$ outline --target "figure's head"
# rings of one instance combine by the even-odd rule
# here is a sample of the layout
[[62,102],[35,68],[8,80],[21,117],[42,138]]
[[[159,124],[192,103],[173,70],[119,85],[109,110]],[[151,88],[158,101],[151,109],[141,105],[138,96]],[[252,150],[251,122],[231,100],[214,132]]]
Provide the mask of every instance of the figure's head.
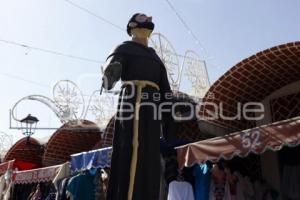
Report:
[[127,31],[128,35],[132,37],[143,38],[148,38],[154,29],[154,24],[152,21],[152,17],[148,17],[147,15],[140,13],[135,13],[130,19],[127,25]]

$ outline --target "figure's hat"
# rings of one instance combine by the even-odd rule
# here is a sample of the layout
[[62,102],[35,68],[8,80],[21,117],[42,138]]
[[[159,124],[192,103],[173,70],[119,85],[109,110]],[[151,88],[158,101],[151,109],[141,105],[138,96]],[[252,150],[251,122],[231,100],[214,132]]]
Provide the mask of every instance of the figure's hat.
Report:
[[130,37],[131,35],[131,30],[135,28],[144,28],[148,29],[152,31],[154,30],[154,26],[155,26],[153,22],[151,21],[145,20],[147,21],[137,21],[136,17],[139,16],[146,16],[145,14],[141,13],[137,13],[133,15],[130,19],[127,25],[127,32]]

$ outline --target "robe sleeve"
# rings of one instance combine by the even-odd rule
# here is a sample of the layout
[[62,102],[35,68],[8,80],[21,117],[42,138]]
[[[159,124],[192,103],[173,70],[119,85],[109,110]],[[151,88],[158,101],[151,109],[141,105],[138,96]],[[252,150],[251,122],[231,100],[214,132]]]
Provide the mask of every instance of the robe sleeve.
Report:
[[104,74],[102,80],[102,87],[106,89],[107,90],[111,90],[120,79],[121,78],[122,68],[124,67],[125,63],[125,57],[120,54],[115,54],[111,56],[110,56],[107,60],[104,67],[105,67]]
[[168,109],[170,111],[168,112],[163,112],[162,115],[162,125],[163,135],[166,140],[166,141],[170,141],[175,140],[175,130],[174,128],[175,124],[174,120],[172,116],[172,106],[174,102],[174,100],[170,85],[168,80],[167,73],[165,66],[162,66],[161,69],[161,76],[159,84],[161,96],[161,103],[167,103],[166,106],[163,106],[164,109]]

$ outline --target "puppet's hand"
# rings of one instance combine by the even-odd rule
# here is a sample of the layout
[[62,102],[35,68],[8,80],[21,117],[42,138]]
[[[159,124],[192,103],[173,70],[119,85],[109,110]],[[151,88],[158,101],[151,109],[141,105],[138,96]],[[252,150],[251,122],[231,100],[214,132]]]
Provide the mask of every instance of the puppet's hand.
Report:
[[113,62],[108,65],[104,72],[104,75],[102,79],[103,83],[103,87],[108,90],[112,89],[115,83],[120,79],[122,68],[122,66],[120,62]]

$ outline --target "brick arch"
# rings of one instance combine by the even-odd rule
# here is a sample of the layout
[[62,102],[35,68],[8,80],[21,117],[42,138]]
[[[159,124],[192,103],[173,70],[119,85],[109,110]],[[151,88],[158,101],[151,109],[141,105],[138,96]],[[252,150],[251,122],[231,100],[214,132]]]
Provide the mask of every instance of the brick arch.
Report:
[[6,154],[4,158],[4,162],[15,159],[21,161],[33,163],[38,164],[36,165],[41,166],[42,162],[43,151],[42,146],[37,140],[31,137],[30,138],[29,140],[30,144],[27,143],[27,137],[25,137],[16,142],[9,150]]
[[86,151],[92,150],[96,143],[101,140],[101,132],[99,128],[95,123],[85,120],[74,122],[70,122],[65,124],[54,133],[49,140],[47,144],[43,158],[43,165],[48,166],[60,164],[70,160],[70,155],[81,152]]
[[[292,42],[267,49],[252,56],[244,60],[233,67],[217,80],[210,88],[203,100],[204,103],[214,103],[218,104],[222,102],[224,106],[224,116],[235,116],[237,112],[236,106],[238,102],[244,103],[252,101],[259,102],[263,100],[267,96],[273,92],[293,82],[300,80],[300,42]],[[212,121],[219,125],[236,130],[246,129],[255,126],[255,123],[244,120],[227,120],[217,119]],[[201,106],[200,113],[200,117],[209,116],[207,111],[213,111],[212,107],[206,104]]]
[[191,121],[186,121],[178,123],[175,126],[176,132],[174,133],[176,137],[176,139],[183,141],[189,142],[193,142],[206,139],[213,137],[213,136],[203,132],[202,133],[199,127],[197,120],[189,120]]

